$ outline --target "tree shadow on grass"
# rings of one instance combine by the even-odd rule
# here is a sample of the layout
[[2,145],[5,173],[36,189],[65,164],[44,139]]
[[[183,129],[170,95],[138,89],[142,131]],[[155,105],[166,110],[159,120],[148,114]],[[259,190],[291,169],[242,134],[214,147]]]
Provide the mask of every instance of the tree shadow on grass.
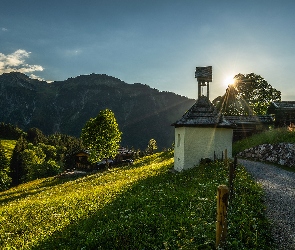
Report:
[[[188,173],[172,173],[168,171],[167,172],[141,180],[134,185],[128,190],[121,193],[111,202],[106,205],[101,209],[77,221],[73,221],[70,225],[52,234],[32,248],[33,250],[42,249],[115,249],[178,249],[183,246],[192,247],[191,249],[211,249],[214,244],[214,232],[215,224],[210,222],[215,220],[215,209],[211,212],[197,204],[198,200],[195,190],[198,183],[189,177]],[[191,207],[194,211],[195,218],[189,218],[189,216],[183,214]]]

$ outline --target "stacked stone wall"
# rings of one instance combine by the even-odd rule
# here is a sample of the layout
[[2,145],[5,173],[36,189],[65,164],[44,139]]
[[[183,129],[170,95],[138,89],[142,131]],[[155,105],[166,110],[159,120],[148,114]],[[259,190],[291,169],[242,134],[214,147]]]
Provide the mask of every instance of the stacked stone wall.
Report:
[[280,143],[275,145],[269,144],[263,144],[243,151],[238,154],[238,157],[246,158],[252,160],[266,162],[274,163],[277,164],[290,167],[295,168],[295,144],[287,143]]

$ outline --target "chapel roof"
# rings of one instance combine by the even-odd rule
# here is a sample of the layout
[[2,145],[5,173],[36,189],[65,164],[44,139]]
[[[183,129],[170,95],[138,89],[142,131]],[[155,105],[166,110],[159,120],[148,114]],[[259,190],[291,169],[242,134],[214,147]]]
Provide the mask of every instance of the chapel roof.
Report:
[[216,127],[233,128],[233,124],[227,121],[220,112],[218,112],[214,106],[210,101],[207,96],[200,96],[194,105],[183,115],[181,119],[180,119],[174,123],[172,125],[176,127]]
[[225,119],[233,124],[269,124],[273,123],[274,119],[275,118],[271,115],[240,115],[238,116],[225,116]]
[[281,101],[279,102],[272,102],[272,104],[276,109],[291,110],[295,110],[295,101]]

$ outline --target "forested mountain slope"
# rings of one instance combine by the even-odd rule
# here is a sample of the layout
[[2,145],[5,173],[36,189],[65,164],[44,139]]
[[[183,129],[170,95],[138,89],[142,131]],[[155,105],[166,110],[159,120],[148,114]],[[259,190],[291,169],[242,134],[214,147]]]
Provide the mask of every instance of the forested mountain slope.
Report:
[[97,116],[100,110],[108,108],[114,112],[121,131],[123,132],[122,142],[122,146],[126,146],[145,149],[149,140],[153,138],[157,141],[159,148],[170,147],[174,139],[174,129],[170,125],[184,114],[192,105],[196,101],[170,92],[161,92],[146,85],[138,83],[132,84],[128,84],[121,80],[104,74],[95,74],[78,76],[74,78],[70,78],[64,81],[57,81],[50,83],[30,78],[23,74],[14,72],[0,75],[0,122],[10,123],[16,125],[25,130],[34,127],[41,129],[46,134],[50,134],[58,132],[79,137],[83,126],[89,118]]

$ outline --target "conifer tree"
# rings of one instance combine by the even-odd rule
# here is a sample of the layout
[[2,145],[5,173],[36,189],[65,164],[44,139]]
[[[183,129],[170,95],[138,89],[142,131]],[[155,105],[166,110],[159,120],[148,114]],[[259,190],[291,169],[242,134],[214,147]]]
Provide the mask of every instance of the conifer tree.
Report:
[[10,163],[11,176],[12,180],[12,185],[17,185],[21,183],[21,180],[22,178],[25,174],[25,170],[22,158],[22,154],[25,149],[26,149],[28,144],[26,140],[21,136],[18,140],[12,154],[12,157]]

